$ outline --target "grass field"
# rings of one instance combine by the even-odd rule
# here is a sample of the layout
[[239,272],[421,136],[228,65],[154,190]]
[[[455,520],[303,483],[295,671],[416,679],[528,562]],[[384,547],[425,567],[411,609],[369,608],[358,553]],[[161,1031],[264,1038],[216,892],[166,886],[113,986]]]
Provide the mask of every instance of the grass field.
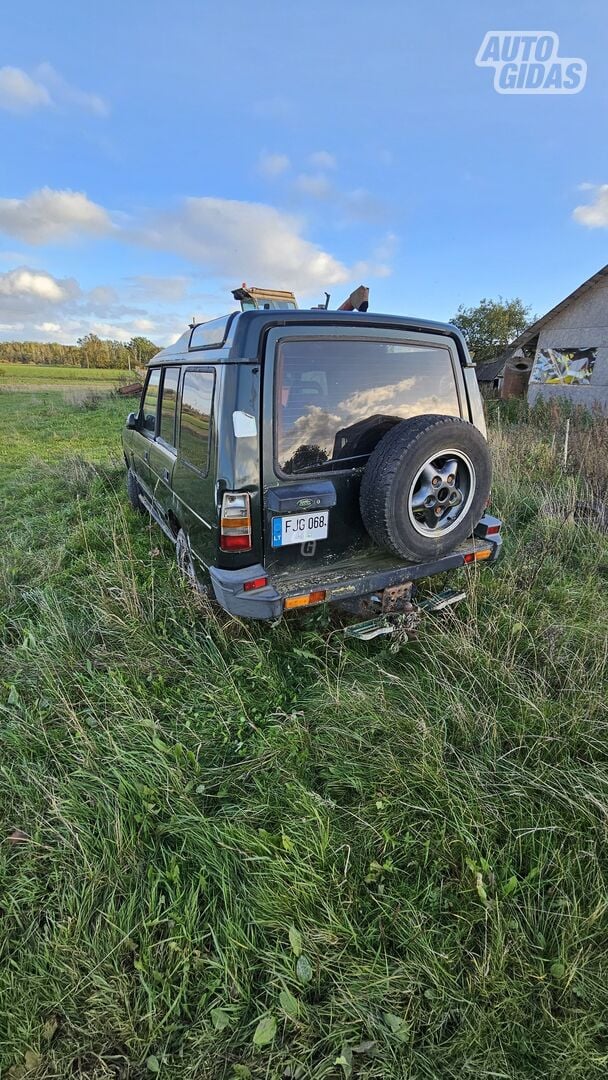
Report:
[[569,471],[562,473],[563,416],[546,414],[528,425],[493,411],[494,507],[506,520],[506,554],[501,566],[468,577],[469,599],[454,612],[426,624],[417,640],[394,655],[384,643],[347,643],[323,610],[268,628],[216,615],[178,579],[169,543],[126,505],[118,433],[129,404],[110,397],[72,403],[59,394],[1,393],[0,696],[0,909],[0,1057],[2,1077],[199,1080],[346,1078],[605,1078],[608,1071],[608,726],[606,665],[608,545],[600,529],[573,521],[574,496],[608,440],[605,421],[573,422]]
[[24,390],[31,387],[40,390],[50,390],[88,387],[100,390],[113,388],[121,381],[135,380],[138,376],[129,376],[129,372],[123,369],[88,369],[75,367],[13,363],[0,363],[0,390]]

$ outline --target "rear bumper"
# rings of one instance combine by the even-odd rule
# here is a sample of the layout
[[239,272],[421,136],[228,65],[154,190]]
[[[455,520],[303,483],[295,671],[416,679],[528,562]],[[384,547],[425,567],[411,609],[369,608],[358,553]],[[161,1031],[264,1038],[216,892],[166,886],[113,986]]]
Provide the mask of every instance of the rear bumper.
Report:
[[234,616],[262,620],[275,620],[281,617],[283,610],[283,597],[271,584],[251,592],[244,592],[244,582],[266,575],[266,570],[260,563],[246,568],[237,570],[227,570],[210,567],[209,572],[216,600],[227,611]]
[[[271,582],[261,589],[245,592],[243,586],[246,581],[266,575],[266,569],[260,564],[237,570],[227,570],[211,567],[209,571],[216,599],[225,610],[238,617],[266,620],[276,620],[282,616],[286,598],[321,590],[325,592],[324,602],[334,602],[366,596],[407,582],[436,575],[471,564],[471,555],[479,557],[480,553],[489,552],[482,562],[486,565],[496,562],[500,555],[502,539],[500,535],[482,539],[473,538],[460,545],[452,553],[432,561],[408,565],[403,563],[380,571],[339,576],[336,572],[320,571],[304,579],[288,579],[277,587]],[[488,521],[496,521],[486,516],[476,531],[483,535]]]

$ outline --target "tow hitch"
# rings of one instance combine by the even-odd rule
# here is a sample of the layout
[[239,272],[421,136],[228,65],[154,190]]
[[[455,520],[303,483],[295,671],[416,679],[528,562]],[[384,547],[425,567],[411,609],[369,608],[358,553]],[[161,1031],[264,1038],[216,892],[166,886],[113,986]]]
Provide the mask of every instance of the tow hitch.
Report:
[[380,636],[392,636],[391,648],[397,649],[414,637],[421,624],[424,615],[440,612],[466,598],[466,592],[462,590],[445,589],[437,594],[433,594],[417,604],[407,601],[407,610],[395,610],[394,595],[390,597],[386,604],[384,596],[373,598],[382,608],[383,613],[377,617],[346,627],[344,631],[345,635],[364,641],[368,641]]

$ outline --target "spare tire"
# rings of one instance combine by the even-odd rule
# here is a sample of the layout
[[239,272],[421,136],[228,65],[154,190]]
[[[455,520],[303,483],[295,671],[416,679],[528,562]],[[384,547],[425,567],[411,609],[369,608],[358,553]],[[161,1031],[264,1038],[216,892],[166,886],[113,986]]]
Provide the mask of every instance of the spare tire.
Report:
[[491,459],[487,443],[475,425],[455,417],[428,414],[398,423],[381,439],[371,454],[362,479],[360,494],[360,510],[365,528],[375,542],[401,558],[423,561],[445,555],[471,534],[483,515],[491,486]]

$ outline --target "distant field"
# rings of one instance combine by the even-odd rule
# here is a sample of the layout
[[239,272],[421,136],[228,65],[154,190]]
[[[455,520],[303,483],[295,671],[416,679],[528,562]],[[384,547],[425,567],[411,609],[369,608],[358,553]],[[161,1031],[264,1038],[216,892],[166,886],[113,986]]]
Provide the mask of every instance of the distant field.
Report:
[[[34,387],[41,390],[64,390],[70,387],[81,387],[92,384],[97,389],[110,389],[121,381],[126,381],[130,376],[126,369],[90,369],[74,367],[12,363],[0,363],[0,389],[19,390]],[[133,375],[134,380],[138,377]]]

